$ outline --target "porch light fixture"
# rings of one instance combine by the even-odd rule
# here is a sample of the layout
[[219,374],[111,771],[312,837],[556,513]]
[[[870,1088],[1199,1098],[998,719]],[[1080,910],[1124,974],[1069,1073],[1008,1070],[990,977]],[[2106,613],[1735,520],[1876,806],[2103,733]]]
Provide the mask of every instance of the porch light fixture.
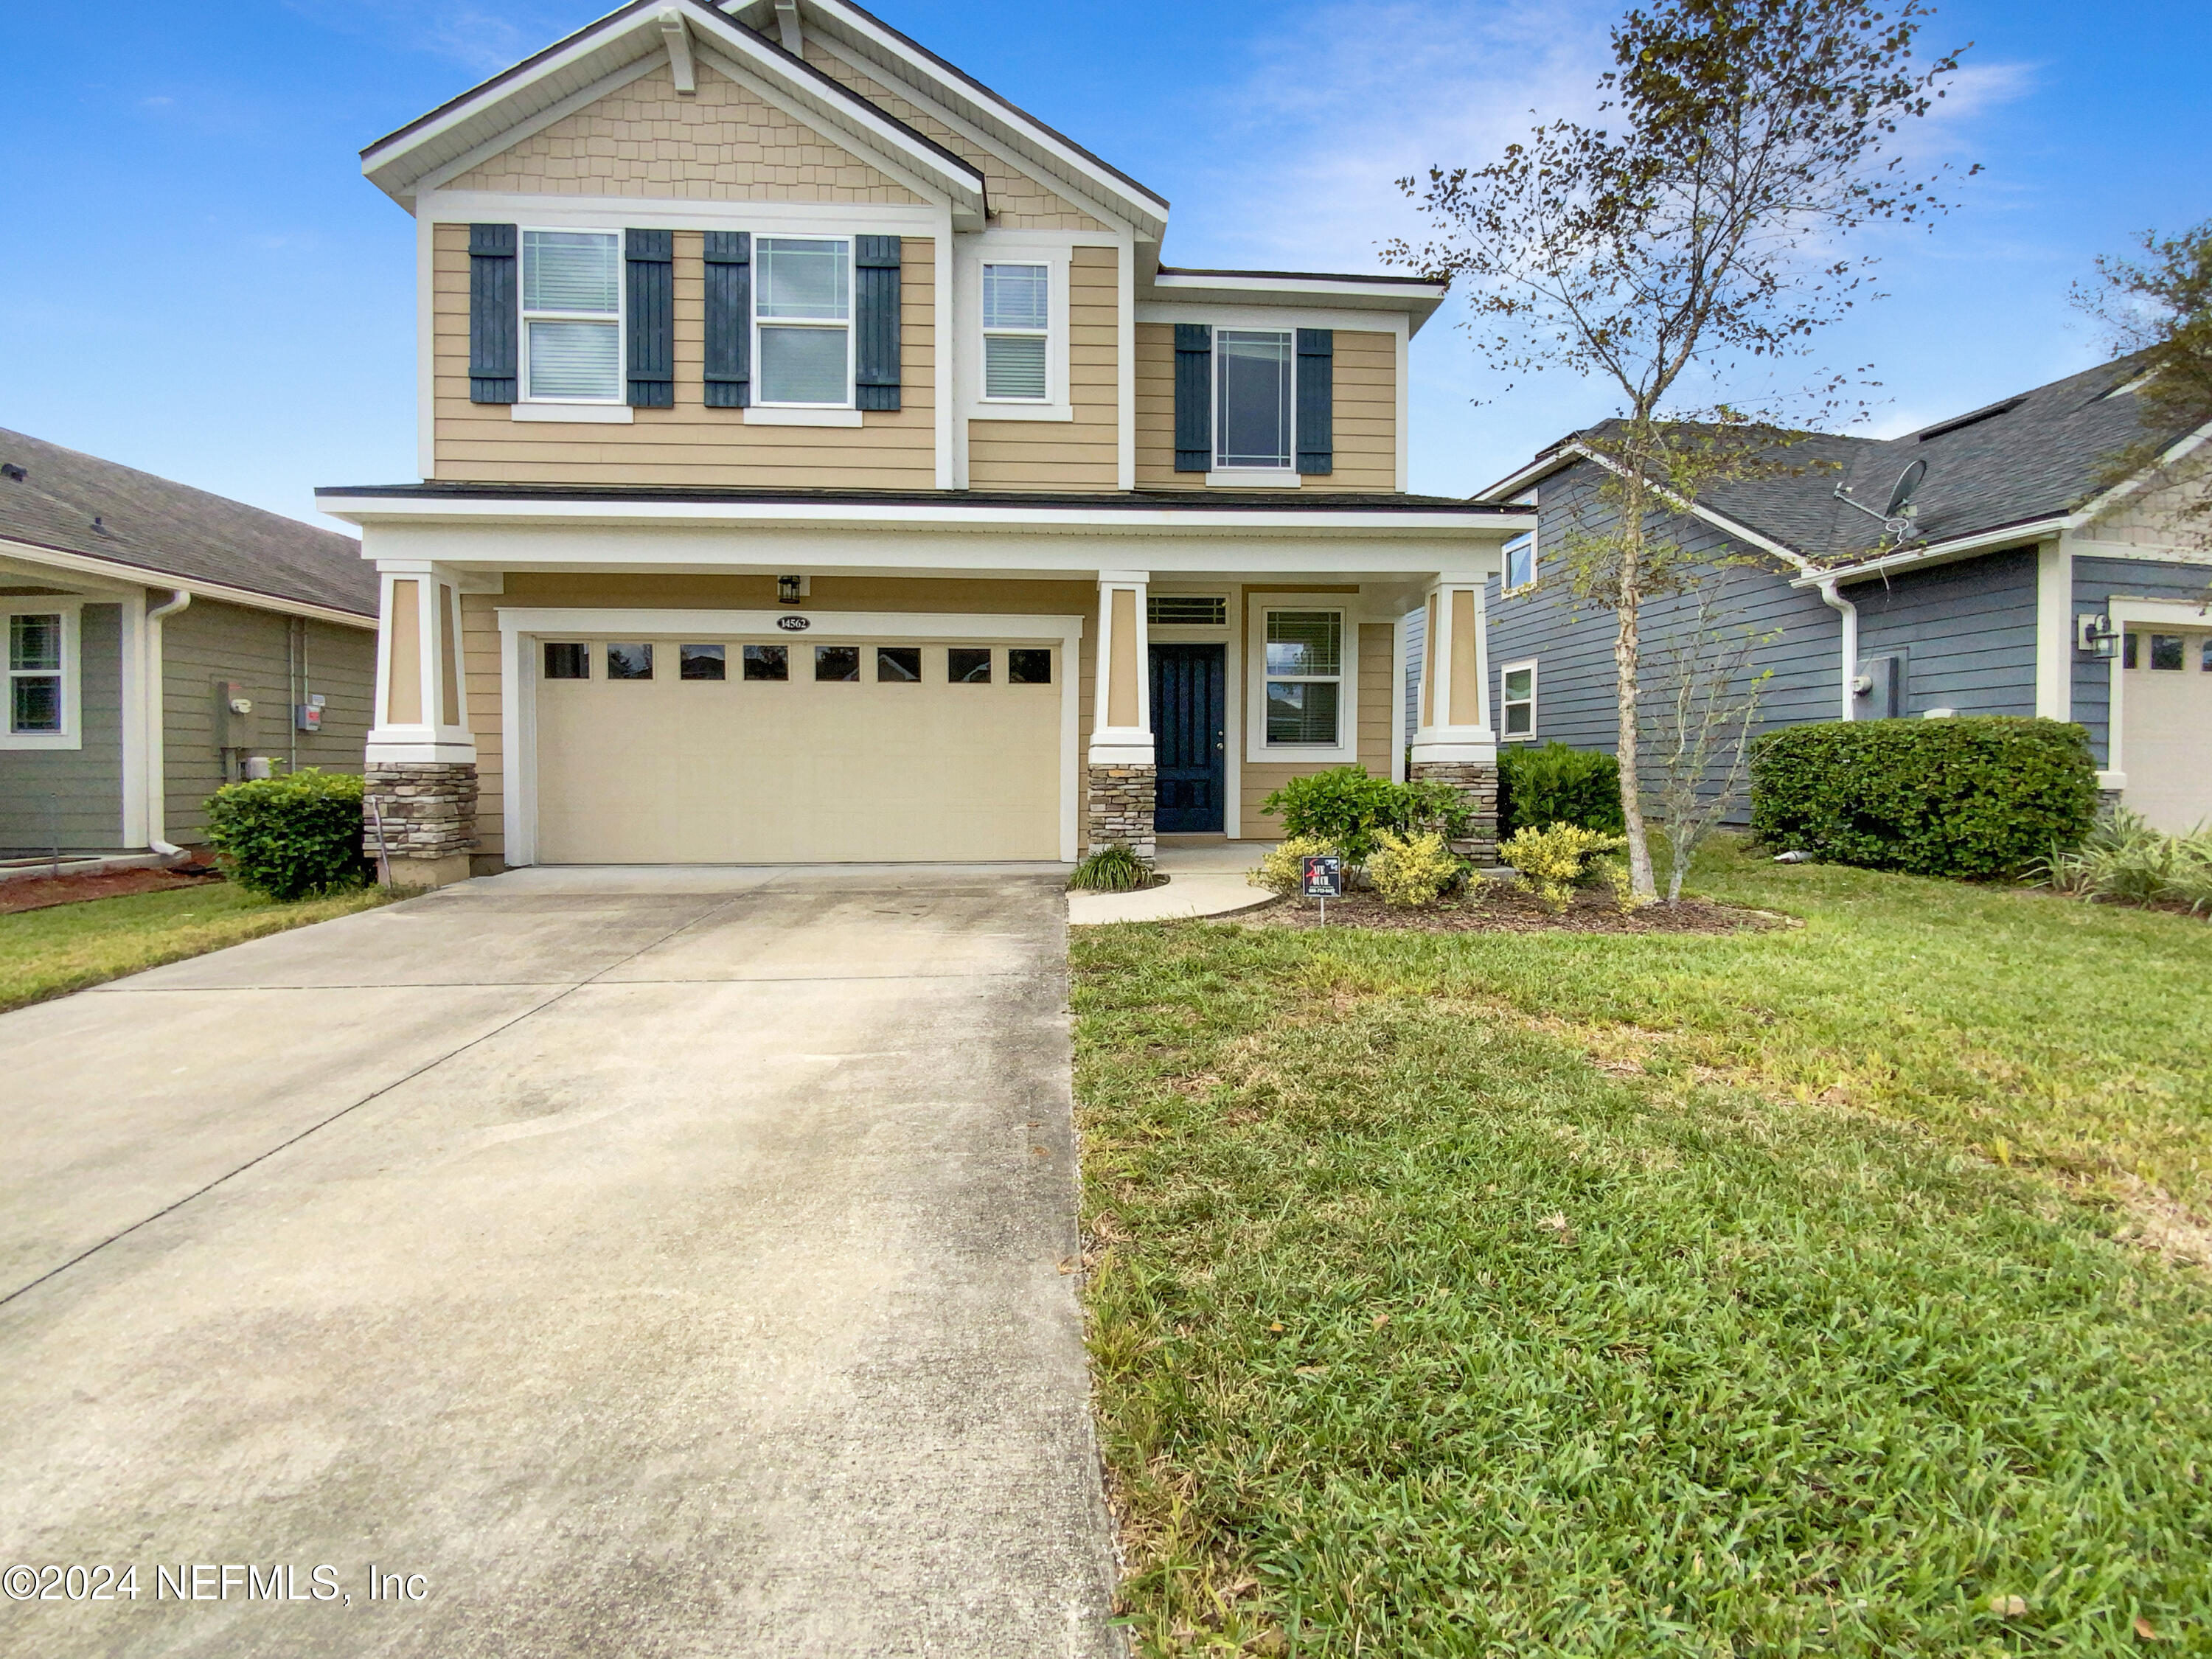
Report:
[[786,574],[776,577],[777,597],[780,603],[796,605],[807,597],[808,580],[803,575]]
[[2119,632],[2107,615],[2098,613],[2079,613],[2076,617],[2076,649],[2080,653],[2097,659],[2109,660],[2116,655]]

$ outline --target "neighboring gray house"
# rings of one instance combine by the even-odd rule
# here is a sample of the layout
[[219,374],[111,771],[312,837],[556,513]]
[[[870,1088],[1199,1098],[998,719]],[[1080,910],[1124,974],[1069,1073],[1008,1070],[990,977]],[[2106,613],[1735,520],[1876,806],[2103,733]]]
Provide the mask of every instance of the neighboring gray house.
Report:
[[7,640],[6,727],[0,729],[0,859],[52,852],[173,854],[203,837],[206,797],[254,762],[360,770],[374,676],[377,580],[350,538],[0,428],[0,623]]
[[[1810,720],[1943,714],[2034,715],[2078,721],[2088,730],[2105,787],[2163,829],[2181,830],[2212,817],[2212,559],[2173,510],[2208,488],[2208,430],[2146,434],[2139,428],[2134,361],[2124,358],[1887,441],[1822,435],[1790,451],[1794,474],[1721,488],[1666,521],[1663,534],[1724,562],[1705,582],[1717,621],[1777,635],[1764,650],[1763,729]],[[1474,499],[1536,504],[1538,531],[1507,550],[1507,576],[1490,587],[1486,669],[1499,740],[1612,750],[1616,739],[1611,614],[1577,605],[1553,556],[1571,525],[1597,528],[1610,508],[1599,495],[1603,470],[1578,438],[1566,439]],[[1879,513],[1905,468],[1927,463],[1904,540],[1833,496],[1838,483]],[[1653,663],[1695,609],[1683,596],[1650,603],[1644,615],[1645,661]],[[2147,434],[2160,446],[2160,464],[2114,489],[2101,483],[2108,458]],[[1418,617],[1408,653],[1419,672]]]

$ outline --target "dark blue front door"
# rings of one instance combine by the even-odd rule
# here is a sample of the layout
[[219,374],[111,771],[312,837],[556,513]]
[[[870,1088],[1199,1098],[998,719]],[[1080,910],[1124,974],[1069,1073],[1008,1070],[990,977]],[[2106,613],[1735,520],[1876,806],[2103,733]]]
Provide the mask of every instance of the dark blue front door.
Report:
[[1152,713],[1156,744],[1156,830],[1162,834],[1218,832],[1224,828],[1224,647],[1220,644],[1153,644],[1151,648]]

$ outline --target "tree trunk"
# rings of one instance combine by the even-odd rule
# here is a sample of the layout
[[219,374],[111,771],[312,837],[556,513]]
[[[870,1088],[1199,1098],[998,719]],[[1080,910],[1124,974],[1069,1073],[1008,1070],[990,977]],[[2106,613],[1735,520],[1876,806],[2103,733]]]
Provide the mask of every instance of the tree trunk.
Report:
[[1641,567],[1644,538],[1644,482],[1638,470],[1630,470],[1621,499],[1621,544],[1616,608],[1617,630],[1614,648],[1618,729],[1617,759],[1632,891],[1637,897],[1653,900],[1657,895],[1647,834],[1641,809],[1638,775],[1638,683],[1640,663],[1639,616],[1643,574]]

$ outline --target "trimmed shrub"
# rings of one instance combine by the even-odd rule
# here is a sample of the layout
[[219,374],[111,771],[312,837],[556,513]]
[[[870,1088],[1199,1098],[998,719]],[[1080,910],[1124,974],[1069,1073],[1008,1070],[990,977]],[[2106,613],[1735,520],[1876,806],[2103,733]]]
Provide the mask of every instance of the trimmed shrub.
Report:
[[2118,807],[2102,817],[2077,848],[2054,847],[2050,855],[2030,868],[2027,878],[2075,896],[2148,906],[2163,902],[2183,904],[2193,914],[2212,913],[2212,830],[2201,829],[2187,836],[2168,836],[2154,830],[2140,814]]
[[2059,849],[2079,846],[2095,822],[2099,794],[2087,733],[2078,725],[2039,719],[1979,716],[1806,724],[1759,738],[1752,759],[1752,828],[1755,838],[1770,845],[1811,852],[1835,862],[1930,876],[1983,879],[2017,876]]
[[1431,903],[1461,877],[1462,863],[1450,850],[1442,836],[1432,832],[1407,838],[1386,830],[1377,833],[1377,845],[1367,867],[1373,887],[1387,905],[1395,908],[1419,908]]
[[1339,846],[1316,836],[1290,836],[1265,854],[1260,865],[1248,878],[1249,884],[1284,894],[1297,893],[1302,884],[1301,860],[1306,856],[1342,855]]
[[305,769],[280,776],[224,785],[208,801],[208,839],[227,874],[245,888],[284,902],[363,883],[373,871],[363,853],[363,781],[361,776]]
[[1500,835],[1564,823],[1610,835],[1622,834],[1625,825],[1617,762],[1608,752],[1577,750],[1555,741],[1537,747],[1501,745],[1498,757],[1498,810]]
[[1361,765],[1351,765],[1295,778],[1265,799],[1262,811],[1282,817],[1286,837],[1318,837],[1332,843],[1325,851],[1339,851],[1349,865],[1364,866],[1375,849],[1377,833],[1387,830],[1405,837],[1434,833],[1448,840],[1462,838],[1471,831],[1474,813],[1465,795],[1452,785],[1431,780],[1401,784],[1369,775]]
[[1562,822],[1540,830],[1529,827],[1517,831],[1499,847],[1499,858],[1534,886],[1542,903],[1556,914],[1564,912],[1571,902],[1575,887],[1591,879],[1606,879],[1620,891],[1602,855],[1618,851],[1624,844],[1620,838]]
[[1078,864],[1066,884],[1071,890],[1105,892],[1121,892],[1138,890],[1152,884],[1152,873],[1130,847],[1117,842],[1097,849]]

